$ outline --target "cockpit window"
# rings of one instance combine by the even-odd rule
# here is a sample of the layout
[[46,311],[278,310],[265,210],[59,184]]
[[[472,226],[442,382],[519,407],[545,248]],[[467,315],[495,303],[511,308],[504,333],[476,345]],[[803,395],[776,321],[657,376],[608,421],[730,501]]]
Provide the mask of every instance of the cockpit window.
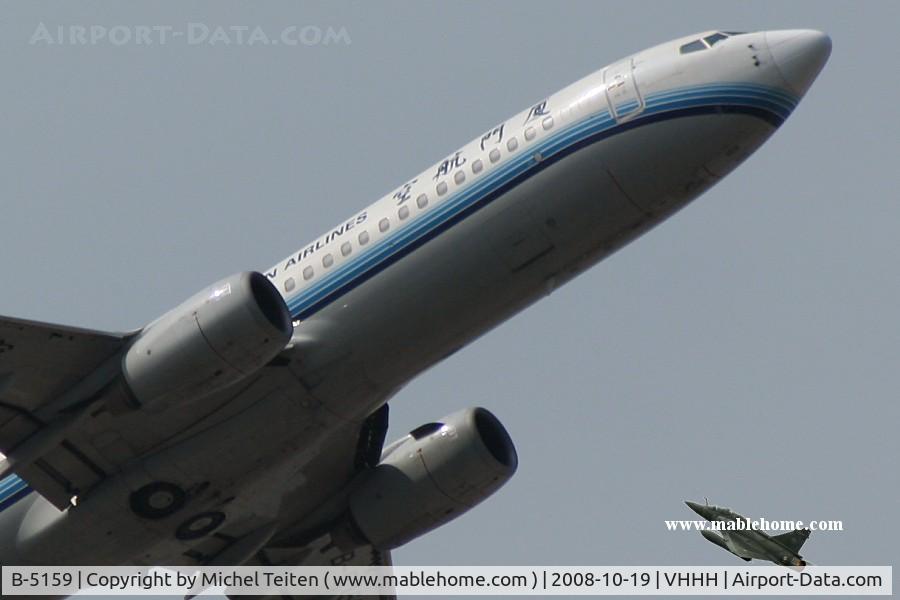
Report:
[[717,42],[727,38],[728,36],[722,33],[716,33],[711,35],[704,38],[704,40],[710,45],[708,46],[712,46]]
[[686,54],[701,51],[711,47],[721,40],[726,39],[732,35],[740,35],[740,32],[717,32],[702,39],[698,39],[680,46],[680,54]]
[[683,45],[680,48],[680,53],[685,54],[700,51],[707,49],[706,44],[701,40],[696,40]]

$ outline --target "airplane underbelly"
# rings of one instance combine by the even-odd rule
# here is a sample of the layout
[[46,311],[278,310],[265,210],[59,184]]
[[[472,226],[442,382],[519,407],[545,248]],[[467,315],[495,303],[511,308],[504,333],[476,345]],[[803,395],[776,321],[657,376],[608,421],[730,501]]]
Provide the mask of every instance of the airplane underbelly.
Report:
[[[65,564],[73,555],[86,564],[179,564],[196,541],[191,524],[214,526],[217,517],[227,524],[240,517],[270,518],[280,512],[281,491],[305,484],[304,468],[314,460],[324,438],[348,424],[320,407],[310,395],[301,392],[288,368],[281,368],[235,394],[221,414],[199,422],[168,445],[103,482],[71,509],[62,512],[35,493],[35,502],[22,501],[1,515],[5,518],[14,509],[20,511],[15,520],[15,542],[0,551],[0,555],[11,564]],[[135,493],[155,487],[159,490],[147,502],[158,509],[172,499],[173,512],[149,516],[134,506]],[[305,495],[306,504],[298,503],[297,511],[323,501],[345,482],[339,478],[329,484],[320,484]],[[170,490],[174,487],[182,491],[184,501],[177,505]],[[351,424],[351,438],[359,428]]]
[[736,166],[775,130],[768,122],[743,114],[717,113],[663,119],[648,126],[631,127],[542,165],[543,157],[535,153],[529,171],[499,193],[492,193],[430,238],[302,321],[295,333],[311,342],[298,378],[310,378],[320,391],[313,392],[326,408],[347,419],[363,418],[413,377],[653,227],[707,189]]
[[[348,421],[360,421],[419,373],[438,362],[643,233],[715,183],[717,172],[726,173],[770,133],[768,125],[735,118],[735,132],[757,131],[756,140],[728,153],[734,140],[716,133],[722,124],[709,119],[730,118],[719,115],[678,119],[649,128],[636,128],[588,146],[555,163],[536,169],[535,173],[300,323],[294,333],[305,342],[295,350],[301,359],[289,367],[325,411]],[[696,170],[703,168],[704,178],[698,184]]]
[[734,169],[767,139],[775,130],[771,124],[753,116],[731,113],[686,116],[662,121],[650,127],[639,127],[610,138],[606,159],[628,197],[644,209],[655,214],[670,214],[706,190]]
[[[390,390],[403,385],[409,379],[546,294],[621,245],[635,231],[646,226],[650,217],[627,197],[604,162],[606,140],[590,146],[547,166],[477,211],[300,324],[297,332],[312,331],[318,339],[327,340],[335,370],[338,355],[354,358],[359,378],[370,378],[378,390]],[[350,388],[366,389],[352,383],[353,375],[345,372],[338,380],[344,382],[345,389],[334,388],[329,398],[320,398],[329,409],[348,417],[373,410],[371,393],[365,398],[355,397]],[[305,356],[307,368],[321,372],[328,371],[320,362],[314,354]]]

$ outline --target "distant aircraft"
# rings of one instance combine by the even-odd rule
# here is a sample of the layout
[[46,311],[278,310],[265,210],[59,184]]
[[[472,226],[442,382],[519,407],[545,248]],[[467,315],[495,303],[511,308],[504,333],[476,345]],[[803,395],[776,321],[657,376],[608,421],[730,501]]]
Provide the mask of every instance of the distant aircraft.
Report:
[[3,564],[259,564],[282,565],[389,564],[391,550],[457,517],[499,489],[517,470],[517,453],[503,424],[484,408],[469,408],[423,425],[383,449],[388,424],[387,401],[413,378],[666,219],[724,177],[768,139],[792,112],[830,55],[830,38],[814,30],[739,33],[710,31],[659,45],[604,67],[494,127],[265,271],[235,274],[207,288],[142,329],[121,335],[7,318],[0,319],[0,450],[6,454],[0,473],[0,558]]
[[[785,566],[804,566],[808,564],[798,552],[810,535],[810,530],[805,528],[795,530],[779,535],[771,536],[764,532],[750,529],[744,530],[724,529],[716,533],[710,530],[700,530],[704,538],[748,562],[754,559],[762,560]],[[686,505],[701,516],[711,522],[720,522],[724,523],[742,521],[747,522],[746,518],[724,507],[712,506],[686,501]]]

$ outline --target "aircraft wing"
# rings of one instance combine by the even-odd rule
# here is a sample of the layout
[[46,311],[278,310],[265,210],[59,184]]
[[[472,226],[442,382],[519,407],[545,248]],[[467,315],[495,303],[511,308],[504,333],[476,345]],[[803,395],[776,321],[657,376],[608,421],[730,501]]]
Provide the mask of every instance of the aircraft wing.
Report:
[[[55,408],[65,392],[94,372],[107,360],[119,353],[128,341],[128,334],[109,333],[0,316],[0,452],[8,454],[57,415]],[[72,494],[66,483],[68,477],[60,476],[60,472],[73,471],[77,473],[90,468],[77,455],[79,451],[63,440],[61,449],[57,451],[53,461],[40,461],[16,474],[59,507],[66,506]]]
[[[232,471],[249,472],[257,457],[247,450],[261,433],[244,423],[265,421],[262,415],[280,415],[280,419],[269,419],[269,432],[309,451],[299,472],[297,461],[284,463],[284,479],[296,482],[307,478],[317,485],[297,490],[283,501],[298,514],[309,513],[340,494],[358,471],[378,463],[387,427],[387,408],[378,411],[364,423],[346,421],[321,408],[292,368],[292,356],[286,353],[246,381],[211,395],[205,402],[188,404],[178,411],[95,411],[66,431],[63,440],[44,450],[37,461],[14,469],[16,476],[3,481],[15,485],[17,494],[26,484],[61,509],[69,508],[72,496],[83,494],[124,467],[148,457],[162,456],[184,439],[199,444],[225,434],[231,441],[212,463],[190,452],[179,461],[157,460],[147,467],[160,479],[200,480],[215,475],[223,479]],[[0,317],[0,453],[14,454],[73,406],[72,386],[84,390],[119,374],[121,356],[134,334],[115,334]],[[367,545],[353,547],[353,542],[334,543],[329,532],[323,531],[277,548],[263,546],[250,561],[236,560],[235,564],[331,565],[390,565],[390,556]],[[269,506],[253,494],[242,494],[231,505],[234,523],[200,542],[181,542],[186,560],[201,564],[259,528],[280,511],[278,506]],[[324,428],[332,432],[321,447],[306,448]],[[85,405],[85,398],[78,396],[76,406]]]
[[747,560],[753,559],[762,560],[769,560],[770,558],[768,555],[743,546],[744,545],[739,545],[737,549],[733,553],[740,558]]
[[797,529],[787,533],[771,537],[775,540],[796,554],[801,548],[810,535],[810,529],[803,528],[805,529]]
[[724,531],[722,535],[725,544],[724,548],[747,562],[753,559],[762,560],[768,560],[768,556],[762,553],[757,551],[755,546],[746,545],[742,537],[735,535],[730,535]]
[[19,431],[30,433],[29,423],[18,423],[23,412],[34,414],[44,405],[54,400],[123,347],[129,335],[83,329],[0,316],[0,450],[8,450],[17,443]]
[[[121,357],[136,333],[116,334],[9,318],[0,316],[0,453],[14,459],[9,464],[0,461],[0,468],[11,467],[16,476],[62,511],[68,508],[73,497],[84,495],[128,465],[133,465],[189,439],[195,443],[216,438],[219,426],[235,437],[218,459],[211,463],[192,453],[182,461],[157,460],[153,473],[159,479],[202,481],[214,475],[224,478],[232,471],[251,471],[255,456],[244,449],[253,444],[259,432],[242,424],[248,419],[265,420],[260,415],[282,415],[270,425],[298,446],[298,451],[322,429],[334,427],[341,419],[322,409],[293,371],[289,353],[239,384],[212,394],[202,402],[188,403],[178,410],[112,410],[106,405],[81,415],[91,402],[106,393],[114,395],[121,371]],[[348,425],[347,440],[337,435],[334,442],[346,444],[348,470],[353,468],[359,423]],[[325,476],[336,486],[344,484],[346,474],[332,471]],[[331,485],[322,487],[321,494],[334,492]]]

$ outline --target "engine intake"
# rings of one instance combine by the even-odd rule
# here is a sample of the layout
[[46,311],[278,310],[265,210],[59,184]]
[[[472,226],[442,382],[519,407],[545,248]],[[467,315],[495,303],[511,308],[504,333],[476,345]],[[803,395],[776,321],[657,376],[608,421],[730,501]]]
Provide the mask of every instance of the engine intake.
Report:
[[139,406],[151,404],[168,405],[205,396],[236,382],[260,369],[281,352],[290,340],[293,332],[292,319],[283,298],[265,276],[257,272],[244,272],[229,277],[205,289],[145,328],[125,354],[122,365],[125,383],[132,401]]
[[517,454],[509,434],[497,418],[484,408],[471,408],[451,415],[438,422],[419,426],[407,436],[391,444],[385,451],[380,463],[350,496],[350,515],[357,528],[367,542],[382,550],[395,548],[444,524],[464,513],[494,493],[512,477],[518,466]]

